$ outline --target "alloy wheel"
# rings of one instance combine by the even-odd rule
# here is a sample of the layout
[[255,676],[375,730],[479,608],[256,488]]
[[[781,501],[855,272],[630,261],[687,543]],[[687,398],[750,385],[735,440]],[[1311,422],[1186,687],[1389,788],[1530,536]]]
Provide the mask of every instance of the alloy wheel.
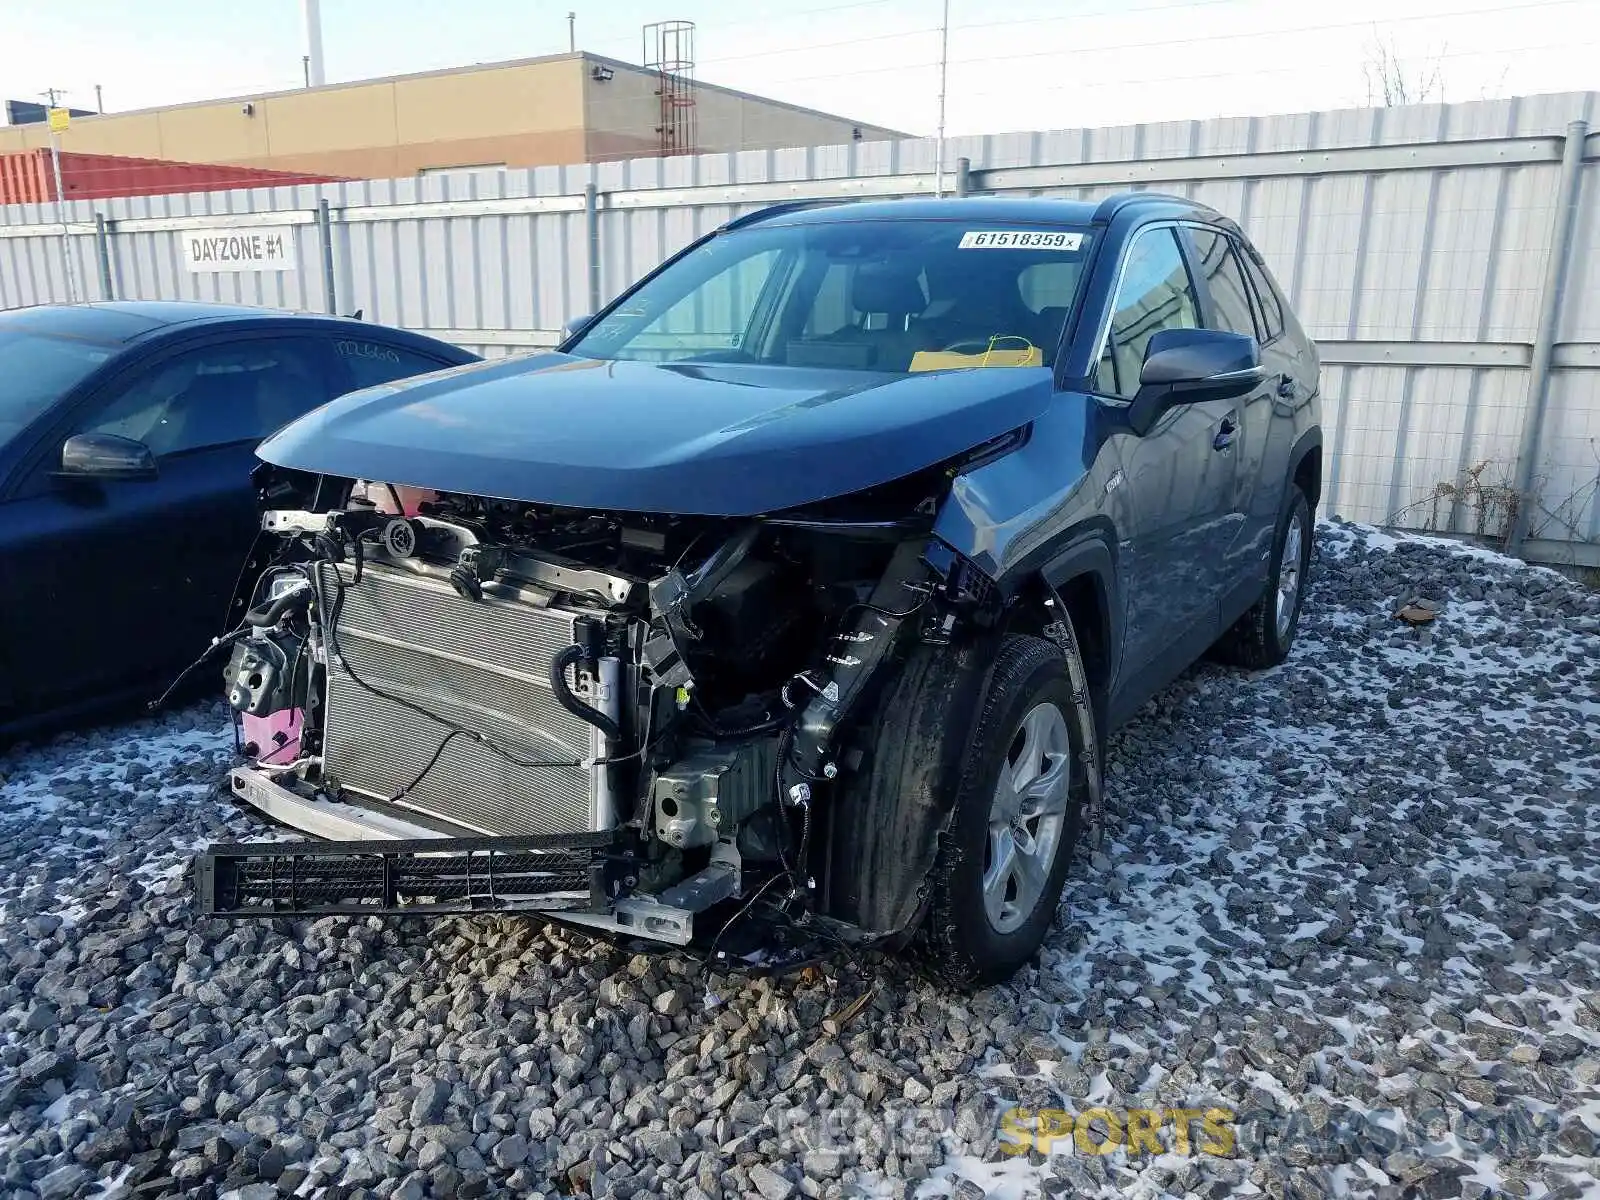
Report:
[[1275,606],[1275,619],[1278,638],[1285,638],[1294,619],[1301,580],[1304,531],[1300,513],[1296,511],[1291,514],[1280,558]]
[[1016,728],[1001,768],[990,810],[982,880],[985,911],[993,930],[1004,935],[1021,926],[1031,916],[1048,882],[1065,823],[1070,788],[1071,744],[1065,716],[1053,702],[1043,702],[1030,709]]

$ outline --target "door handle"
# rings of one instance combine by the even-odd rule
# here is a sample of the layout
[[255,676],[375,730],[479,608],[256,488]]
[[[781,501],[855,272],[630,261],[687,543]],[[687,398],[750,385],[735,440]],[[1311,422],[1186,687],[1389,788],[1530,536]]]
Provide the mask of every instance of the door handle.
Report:
[[1292,376],[1286,374],[1281,377],[1277,389],[1277,394],[1281,399],[1291,400],[1296,398],[1298,393],[1298,385]]
[[1237,429],[1235,414],[1231,413],[1222,419],[1213,440],[1213,449],[1219,451],[1230,447]]

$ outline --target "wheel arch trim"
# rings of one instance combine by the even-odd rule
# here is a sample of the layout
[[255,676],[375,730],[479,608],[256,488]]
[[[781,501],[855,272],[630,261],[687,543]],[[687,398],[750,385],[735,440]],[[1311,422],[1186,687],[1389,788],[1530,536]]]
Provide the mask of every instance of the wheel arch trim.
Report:
[[[1287,462],[1287,471],[1284,481],[1285,494],[1294,485],[1295,477],[1303,460],[1313,451],[1323,449],[1323,436],[1320,425],[1313,425],[1298,437],[1290,451]],[[1319,472],[1318,487],[1318,497],[1311,503],[1313,522],[1316,518],[1316,509],[1320,506],[1323,495],[1323,472]]]
[[1101,627],[1091,632],[1101,641],[1106,656],[1104,687],[1107,700],[1114,687],[1121,661],[1124,630],[1124,607],[1118,554],[1109,528],[1095,526],[1070,532],[1062,544],[1038,567],[1037,576],[1052,597],[1057,597],[1078,579],[1087,579],[1097,596]]

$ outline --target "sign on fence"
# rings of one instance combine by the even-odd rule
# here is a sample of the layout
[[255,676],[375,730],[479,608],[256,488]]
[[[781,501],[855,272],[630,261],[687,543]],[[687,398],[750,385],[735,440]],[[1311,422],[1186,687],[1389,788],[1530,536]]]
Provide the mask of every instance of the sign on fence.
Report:
[[239,272],[292,271],[297,269],[293,227],[268,231],[244,230],[189,230],[182,234],[185,264],[190,272]]

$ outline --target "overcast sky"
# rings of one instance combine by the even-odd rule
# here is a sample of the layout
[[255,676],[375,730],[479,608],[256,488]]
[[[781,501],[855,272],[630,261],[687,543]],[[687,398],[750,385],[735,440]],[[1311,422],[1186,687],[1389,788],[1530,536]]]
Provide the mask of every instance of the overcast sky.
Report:
[[[1364,104],[1369,96],[1363,69],[1379,43],[1395,51],[1412,81],[1438,75],[1448,101],[1600,88],[1600,0],[1343,0],[1336,4],[1286,0],[950,0],[948,129],[955,134],[1308,110]],[[940,0],[386,0],[322,0],[326,66],[329,82],[560,52],[567,48],[567,11],[576,9],[578,47],[638,61],[643,23],[669,17],[696,21],[699,78],[923,135],[937,125]],[[49,86],[67,89],[66,104],[93,108],[95,83],[102,84],[108,111],[298,87],[304,50],[300,0],[63,0],[0,0],[0,98],[32,99]]]

